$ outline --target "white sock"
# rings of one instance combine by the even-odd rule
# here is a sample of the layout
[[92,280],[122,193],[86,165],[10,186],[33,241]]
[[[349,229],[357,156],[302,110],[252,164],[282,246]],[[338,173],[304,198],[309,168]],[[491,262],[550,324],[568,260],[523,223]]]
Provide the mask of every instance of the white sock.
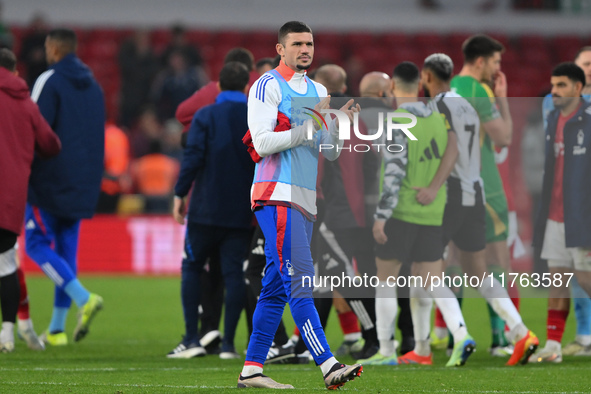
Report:
[[384,356],[388,357],[394,354],[394,341],[392,340],[394,333],[394,325],[398,309],[397,294],[396,287],[389,287],[385,281],[380,281],[376,293],[375,307],[376,309],[376,326],[377,334],[380,345],[380,353]]
[[244,365],[241,373],[242,377],[248,377],[257,374],[262,374],[263,370],[263,368],[255,365]]
[[526,336],[528,332],[528,328],[525,326],[523,322],[521,322],[507,333],[506,334],[506,339],[512,343],[514,343],[520,340]]
[[323,374],[324,375],[325,375],[330,372],[331,368],[338,362],[335,357],[331,357],[320,365],[321,370]]
[[0,343],[13,342],[14,342],[14,323],[10,322],[3,322],[2,324],[2,328],[0,332]]
[[358,332],[354,333],[344,334],[344,340],[347,341],[356,341],[360,339],[362,335],[361,336],[361,332]]
[[576,336],[575,340],[580,344],[584,346],[588,346],[591,345],[591,335],[576,335]]
[[500,282],[495,278],[492,279],[492,284],[490,278],[487,278],[478,289],[481,294],[487,301],[492,308],[506,323],[510,330],[522,323],[522,319],[520,315],[508,294],[506,289],[502,287]]
[[548,350],[559,353],[561,352],[561,343],[557,341],[553,340],[548,340],[544,348],[547,350]]
[[25,320],[18,319],[17,324],[18,324],[18,328],[21,332],[30,328],[33,329],[33,323],[31,319],[30,318],[28,319],[23,319]]
[[434,330],[434,334],[438,337],[436,338],[442,339],[448,336],[448,331],[447,327],[435,327]]
[[431,312],[433,301],[428,292],[421,287],[410,287],[410,305],[413,324],[415,343],[415,351],[418,355],[427,356],[431,353],[429,342],[429,338],[431,319]]
[[427,290],[433,298],[437,306],[440,310],[445,321],[446,325],[453,336],[455,344],[462,341],[468,333],[461,309],[457,299],[451,290],[445,286],[439,286],[432,289]]

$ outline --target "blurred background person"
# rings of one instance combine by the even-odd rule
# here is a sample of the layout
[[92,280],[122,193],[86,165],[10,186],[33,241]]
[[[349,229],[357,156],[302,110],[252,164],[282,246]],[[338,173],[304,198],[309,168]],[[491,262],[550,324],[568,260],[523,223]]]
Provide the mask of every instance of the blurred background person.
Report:
[[119,116],[120,124],[129,129],[134,125],[135,121],[140,114],[141,109],[149,102],[150,88],[159,68],[159,64],[158,59],[153,52],[150,40],[150,33],[146,30],[141,29],[134,32],[134,34],[121,45],[118,56],[118,60],[121,77],[120,99]]
[[44,16],[40,13],[36,13],[33,17],[22,40],[19,61],[25,65],[27,83],[31,88],[39,75],[47,69],[47,64],[44,45],[48,30],[47,24]]
[[[18,266],[15,245],[23,223],[27,192],[27,185],[35,152],[40,157],[48,158],[57,155],[61,148],[60,140],[47,123],[30,97],[27,85],[18,75],[16,68],[16,57],[12,51],[2,48],[0,52],[0,127],[0,176],[4,190],[11,192],[0,193],[0,302],[2,313],[2,329],[0,333],[0,352],[10,352],[14,351],[14,327],[20,302],[19,280],[23,285],[22,291],[26,294],[26,288],[22,271],[20,277],[17,271]],[[28,302],[25,316],[20,314],[18,332],[32,349],[43,350],[44,346],[35,333],[32,322],[28,315]]]

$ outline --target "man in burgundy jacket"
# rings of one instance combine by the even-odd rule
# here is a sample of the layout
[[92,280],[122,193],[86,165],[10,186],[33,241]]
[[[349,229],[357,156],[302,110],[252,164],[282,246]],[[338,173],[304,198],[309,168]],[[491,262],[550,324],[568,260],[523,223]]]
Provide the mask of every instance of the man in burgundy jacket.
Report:
[[3,320],[0,336],[0,351],[9,352],[14,349],[14,325],[19,304],[19,284],[16,271],[17,267],[15,249],[16,240],[21,231],[27,196],[28,181],[35,152],[41,157],[49,157],[57,155],[61,148],[60,140],[42,116],[37,106],[30,98],[28,87],[24,80],[17,76],[15,55],[7,49],[0,49],[0,120],[0,178],[2,182],[2,191],[0,195],[0,296]]

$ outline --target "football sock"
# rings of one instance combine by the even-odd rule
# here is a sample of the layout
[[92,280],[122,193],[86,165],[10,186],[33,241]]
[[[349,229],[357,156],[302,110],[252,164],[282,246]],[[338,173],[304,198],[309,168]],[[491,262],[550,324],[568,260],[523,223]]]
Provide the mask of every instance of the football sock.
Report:
[[574,300],[574,309],[576,320],[576,332],[577,336],[585,336],[589,338],[588,342],[591,342],[591,299],[579,284],[575,277],[573,276],[570,286],[571,286],[571,293]]
[[[491,331],[492,335],[492,347],[506,346],[508,343],[504,335],[505,322],[495,311],[491,306],[489,302],[487,305],[489,314]],[[488,268],[500,284],[501,280],[499,279],[505,272],[501,267],[497,266],[489,266]],[[488,278],[485,280],[489,280]]]
[[394,325],[398,309],[397,292],[395,286],[389,287],[385,281],[380,281],[378,286],[376,289],[376,321],[377,333],[380,346],[380,354],[386,357],[392,356],[395,353],[393,337],[394,333]]
[[[521,323],[522,323],[522,319],[507,293],[506,289],[502,287],[500,282],[495,277],[491,280],[487,279],[482,282],[478,290],[482,296],[486,299],[488,303],[491,307],[502,320],[505,321],[511,330]],[[502,325],[501,333],[504,331],[504,322]]]
[[431,312],[433,301],[428,292],[423,287],[411,287],[410,292],[411,297],[410,304],[414,330],[415,346],[415,352],[421,356],[427,356],[431,353],[429,341],[430,326],[431,316]]
[[428,290],[431,296],[440,310],[451,333],[455,342],[463,340],[467,334],[466,326],[458,300],[453,295],[452,290],[444,286],[439,286]]
[[563,335],[566,322],[569,312],[569,310],[555,310],[551,309],[548,310],[547,323],[547,339],[548,341],[552,340],[561,343]]
[[19,304],[18,311],[18,320],[26,320],[30,318],[29,311],[29,304],[27,288],[25,278],[24,272],[20,266],[17,270],[17,274],[19,282],[20,294]]
[[15,323],[19,304],[19,287],[18,278],[16,272],[13,272],[12,274],[4,276],[0,278],[0,302],[2,313],[2,318],[3,322],[8,322]]
[[349,310],[345,312],[338,312],[339,323],[342,331],[345,336],[352,333],[360,333],[360,330],[357,318],[355,314],[352,310]]
[[82,307],[88,300],[90,296],[90,292],[84,288],[78,279],[74,278],[65,286],[64,290],[67,295],[75,302],[78,307]]
[[241,374],[244,377],[248,377],[257,374],[262,374],[263,370],[263,368],[262,364],[246,361],[243,367]]
[[323,362],[320,366],[323,376],[329,373],[333,366],[338,362],[335,357],[332,357],[327,360]]
[[52,333],[62,332],[65,331],[65,326],[69,308],[59,307],[54,306],[50,323],[49,328],[49,332]]

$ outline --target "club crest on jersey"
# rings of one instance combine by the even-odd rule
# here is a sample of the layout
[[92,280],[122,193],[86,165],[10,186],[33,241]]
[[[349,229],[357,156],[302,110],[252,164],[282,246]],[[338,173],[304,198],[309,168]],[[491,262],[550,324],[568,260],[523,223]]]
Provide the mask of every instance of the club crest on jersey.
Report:
[[580,129],[577,135],[577,146],[573,146],[573,155],[581,155],[586,154],[586,147],[582,146],[584,141],[584,133],[582,129]]
[[294,270],[293,266],[289,260],[286,260],[285,266],[286,266],[288,276],[293,276],[294,274]]

